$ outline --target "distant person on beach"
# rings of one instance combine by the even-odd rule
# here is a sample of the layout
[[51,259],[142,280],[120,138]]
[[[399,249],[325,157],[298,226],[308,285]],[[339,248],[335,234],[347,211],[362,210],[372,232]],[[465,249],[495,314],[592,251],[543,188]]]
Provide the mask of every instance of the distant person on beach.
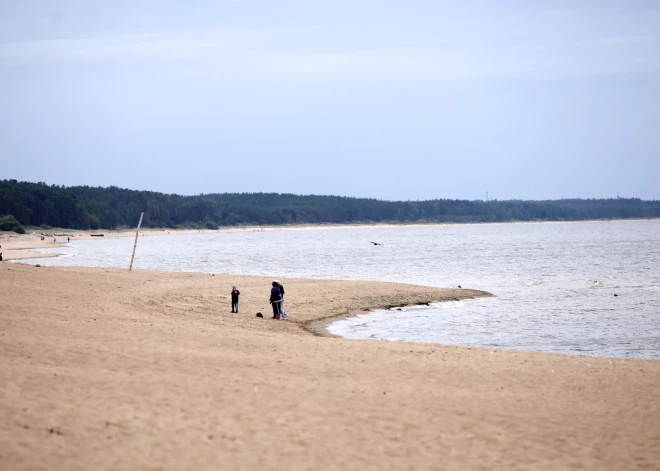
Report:
[[272,306],[273,311],[273,315],[272,319],[280,320],[280,314],[280,304],[282,299],[281,295],[280,290],[277,283],[273,280],[270,298],[270,302]]
[[70,242],[70,237],[67,237],[67,242]]
[[0,262],[4,261],[3,260],[2,256],[2,252],[0,252]]
[[233,286],[232,289],[231,293],[232,305],[232,313],[238,313],[238,304],[240,292],[236,287],[237,286]]
[[282,298],[282,299],[279,304],[280,313],[281,315],[281,319],[287,319],[288,315],[285,311],[283,305],[284,307],[284,296],[285,292],[283,287],[279,281],[275,280],[274,282],[278,284],[277,285],[280,290],[280,294]]

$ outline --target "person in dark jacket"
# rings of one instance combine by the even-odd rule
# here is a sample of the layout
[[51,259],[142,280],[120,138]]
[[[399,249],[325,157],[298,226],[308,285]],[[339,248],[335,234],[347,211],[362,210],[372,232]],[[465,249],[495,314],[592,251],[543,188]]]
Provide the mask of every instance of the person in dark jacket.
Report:
[[272,319],[280,320],[280,303],[282,299],[280,290],[277,283],[273,281],[271,291],[270,300],[273,310],[273,315]]
[[288,318],[288,314],[285,312],[284,307],[284,298],[285,292],[283,286],[278,280],[274,280],[280,290],[280,294],[282,298],[282,299],[279,304],[280,313],[281,317],[283,320]]
[[237,286],[233,286],[232,289],[231,293],[232,305],[232,313],[238,313],[238,303],[240,292],[236,287]]

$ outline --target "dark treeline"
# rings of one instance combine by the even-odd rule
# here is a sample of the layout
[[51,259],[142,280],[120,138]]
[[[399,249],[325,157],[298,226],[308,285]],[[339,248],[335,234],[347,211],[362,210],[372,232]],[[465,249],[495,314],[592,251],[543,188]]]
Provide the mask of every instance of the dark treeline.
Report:
[[271,225],[305,223],[418,222],[493,222],[546,220],[555,221],[570,221],[590,219],[660,218],[660,201],[643,201],[635,198],[597,199],[572,199],[548,201],[470,201],[462,200],[386,201],[373,199],[331,196],[255,193],[233,193],[186,196],[122,189],[115,187],[106,188],[82,186],[71,187],[5,180],[0,182],[0,216],[13,215],[22,225],[86,229],[113,229],[123,226],[135,227],[141,211],[145,212],[144,227],[176,227],[215,228],[219,226],[250,225]]

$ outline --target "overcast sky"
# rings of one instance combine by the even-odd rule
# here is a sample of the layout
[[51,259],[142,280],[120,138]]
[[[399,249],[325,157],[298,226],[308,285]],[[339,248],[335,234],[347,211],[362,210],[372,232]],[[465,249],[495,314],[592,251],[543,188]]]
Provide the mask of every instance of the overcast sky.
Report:
[[69,185],[108,185],[183,194],[222,192],[273,192],[329,194],[394,199],[468,198],[527,199],[621,196],[660,200],[660,0],[473,0],[457,1],[405,0],[192,0],[188,1],[154,0],[0,0],[0,177]]

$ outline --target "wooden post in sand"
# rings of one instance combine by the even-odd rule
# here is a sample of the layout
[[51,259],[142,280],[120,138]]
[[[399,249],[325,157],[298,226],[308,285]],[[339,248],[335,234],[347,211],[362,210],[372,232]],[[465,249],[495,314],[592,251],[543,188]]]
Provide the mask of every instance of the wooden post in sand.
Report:
[[139,229],[140,229],[144,214],[144,212],[141,212],[141,214],[139,222],[137,227],[135,240],[132,255],[130,264],[129,271],[132,271],[132,267],[134,259],[137,243],[138,239]]

